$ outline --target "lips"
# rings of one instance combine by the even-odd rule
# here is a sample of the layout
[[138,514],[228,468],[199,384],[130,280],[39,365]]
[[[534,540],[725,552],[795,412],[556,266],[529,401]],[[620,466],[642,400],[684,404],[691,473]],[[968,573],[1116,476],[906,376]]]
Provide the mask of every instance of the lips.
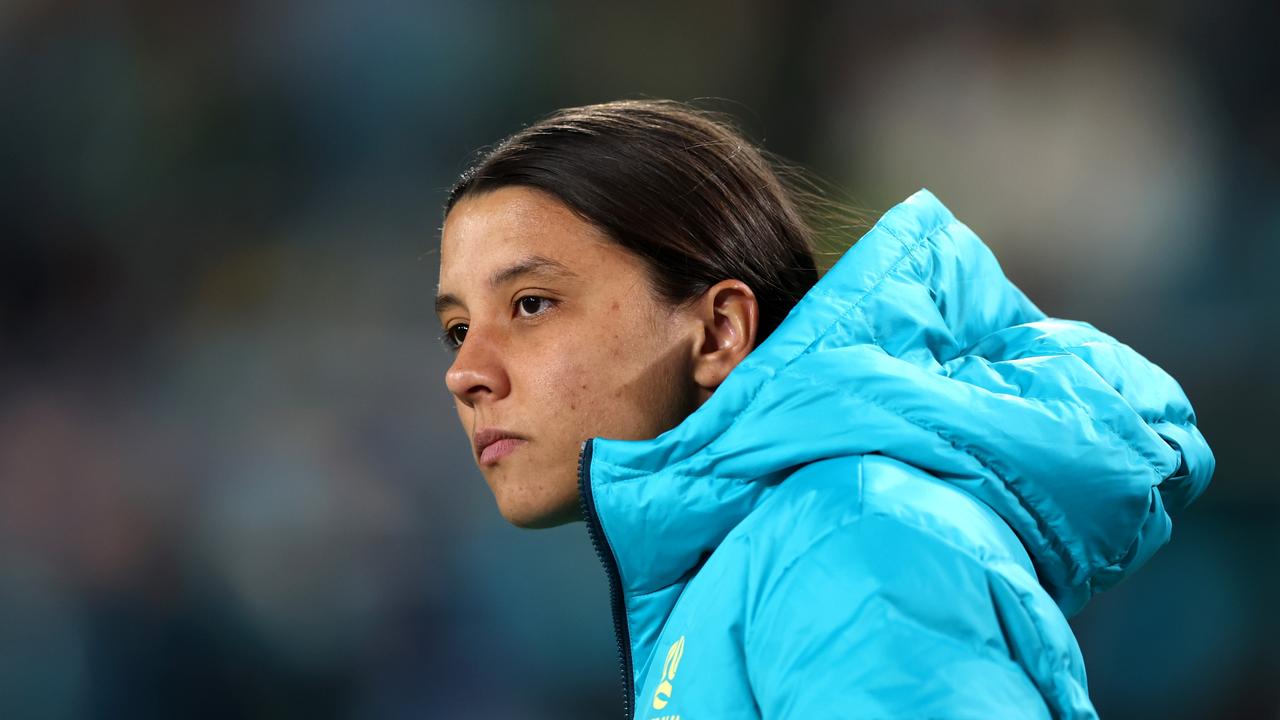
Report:
[[[483,461],[485,460],[485,448],[500,442],[509,440],[526,441],[526,437],[520,434],[497,428],[486,428],[475,433],[473,440],[474,449],[477,459]],[[523,443],[519,442],[502,442],[502,448],[508,451]],[[494,454],[491,450],[490,455]]]

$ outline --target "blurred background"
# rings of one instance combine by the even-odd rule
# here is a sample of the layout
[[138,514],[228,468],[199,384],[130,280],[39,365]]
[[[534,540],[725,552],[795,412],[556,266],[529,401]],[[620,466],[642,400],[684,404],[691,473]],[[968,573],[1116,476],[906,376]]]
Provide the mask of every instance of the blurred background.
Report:
[[1280,58],[1276,2],[938,3],[646,2],[254,2],[10,0],[0,4],[0,718],[615,718],[622,706],[605,577],[581,523],[539,532],[507,527],[475,466],[442,378],[449,361],[433,317],[440,204],[475,151],[558,107],[628,97],[672,97],[733,114],[753,140],[814,172],[875,217],[922,186],[930,189],[993,248],[1009,276],[1050,315],[1088,320],[1154,360],[1183,384],[1219,464],[1208,493],[1174,521],[1173,541],[1144,568],[1071,619],[1086,659],[1091,694],[1103,718],[1280,718],[1280,485],[1268,460],[1280,379],[1270,368],[1280,350]]

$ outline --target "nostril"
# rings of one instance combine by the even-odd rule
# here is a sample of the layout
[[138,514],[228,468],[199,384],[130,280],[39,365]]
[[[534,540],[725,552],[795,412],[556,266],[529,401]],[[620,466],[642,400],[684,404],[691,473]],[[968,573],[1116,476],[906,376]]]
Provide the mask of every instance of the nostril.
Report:
[[509,381],[502,358],[502,349],[488,341],[483,335],[477,336],[470,332],[468,342],[462,346],[446,373],[446,384],[449,389],[459,400],[470,404],[487,395],[501,396],[509,392]]

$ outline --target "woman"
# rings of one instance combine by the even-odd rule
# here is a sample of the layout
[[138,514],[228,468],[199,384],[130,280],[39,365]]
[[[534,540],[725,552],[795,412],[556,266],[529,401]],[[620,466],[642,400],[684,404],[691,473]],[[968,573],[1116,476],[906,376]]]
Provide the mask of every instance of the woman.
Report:
[[760,153],[720,121],[672,102],[627,101],[564,110],[517,133],[483,156],[449,193],[442,235],[438,316],[455,357],[445,379],[484,476],[506,520],[533,529],[584,519],[609,578],[628,718],[1094,717],[1080,651],[1066,618],[1145,562],[1170,536],[1170,516],[1204,491],[1215,464],[1180,385],[1158,367],[1088,323],[1048,318],[1009,281],[983,242],[924,188],[890,210],[819,279],[811,239],[794,197]]

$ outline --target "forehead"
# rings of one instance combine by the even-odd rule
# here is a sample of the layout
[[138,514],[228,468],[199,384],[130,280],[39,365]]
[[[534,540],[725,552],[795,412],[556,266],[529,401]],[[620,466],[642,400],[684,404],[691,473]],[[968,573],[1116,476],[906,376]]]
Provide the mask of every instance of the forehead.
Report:
[[531,188],[512,186],[468,196],[456,203],[445,220],[441,240],[440,284],[442,289],[447,285],[470,285],[478,278],[486,278],[494,271],[520,258],[536,255],[551,258],[585,275],[603,269],[602,265],[636,264],[624,251],[613,243],[595,226],[579,217],[563,203],[549,193]]

